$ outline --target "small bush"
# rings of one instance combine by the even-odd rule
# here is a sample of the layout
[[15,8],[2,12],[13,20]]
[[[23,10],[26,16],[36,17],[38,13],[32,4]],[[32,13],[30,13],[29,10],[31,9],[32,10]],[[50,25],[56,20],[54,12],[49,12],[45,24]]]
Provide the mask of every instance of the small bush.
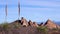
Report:
[[2,24],[1,25],[4,30],[7,30],[9,28],[8,23],[4,23]]
[[60,29],[55,28],[51,29],[55,31],[56,31]]
[[44,26],[40,26],[36,28],[38,29],[38,31],[42,33],[47,34],[48,29],[46,29],[48,28]]
[[20,28],[20,25],[18,24],[14,24],[14,28]]

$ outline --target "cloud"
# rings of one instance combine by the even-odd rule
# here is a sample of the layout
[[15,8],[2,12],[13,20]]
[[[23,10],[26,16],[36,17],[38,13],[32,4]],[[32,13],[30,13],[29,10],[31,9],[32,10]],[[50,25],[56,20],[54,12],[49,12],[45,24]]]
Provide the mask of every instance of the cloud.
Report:
[[53,9],[57,8],[55,9],[60,9],[60,7],[57,6],[57,7],[46,6],[42,6],[34,5],[22,5],[19,7],[24,7],[28,8],[26,7],[31,8],[55,8]]
[[48,19],[55,20],[60,20],[57,18],[60,18],[59,13],[60,15],[60,9],[55,9],[51,8],[53,9],[49,8],[30,8],[26,7],[28,8],[24,7],[21,7],[21,12],[20,16],[22,16],[29,20],[30,19],[33,21],[40,21],[38,20],[44,21]]
[[26,17],[31,17],[33,20],[33,17],[41,17],[41,15],[44,19],[45,17],[48,18],[53,18],[51,17],[59,18],[60,16],[59,17],[60,11],[60,9],[56,9],[44,8],[21,8],[21,14],[19,15]]
[[[59,14],[60,15],[60,0],[20,0],[20,5],[21,7],[20,7],[21,9],[20,10],[21,10],[20,17],[22,16],[25,17],[26,19],[30,19],[34,21],[40,21],[40,20],[43,21],[46,20],[46,19],[51,18],[52,20],[54,19],[54,20],[60,20],[59,18],[60,18]],[[2,11],[4,11],[5,8],[4,8],[6,4],[6,1],[8,3],[8,19],[9,21],[12,21],[18,18],[18,0],[0,0],[0,14],[1,14],[1,19],[0,19],[2,21],[4,17],[3,16],[5,16],[5,12],[4,13]],[[11,16],[13,16],[11,17]],[[1,19],[2,19],[2,20]]]
[[7,5],[5,4],[12,5],[17,5],[18,4],[18,0],[0,0],[0,5]]
[[[44,1],[37,1],[28,0],[24,1],[21,1],[21,5],[26,5],[35,6],[40,6],[51,7],[60,7],[60,2],[56,2]],[[27,6],[27,7],[28,7],[29,6]]]

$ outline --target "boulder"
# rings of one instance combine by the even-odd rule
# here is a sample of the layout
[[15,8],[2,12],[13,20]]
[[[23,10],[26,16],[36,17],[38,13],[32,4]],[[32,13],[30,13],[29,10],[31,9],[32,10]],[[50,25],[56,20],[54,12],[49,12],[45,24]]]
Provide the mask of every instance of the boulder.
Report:
[[33,22],[33,27],[38,27],[38,24],[35,22]]
[[28,23],[29,26],[33,26],[33,23],[30,19]]
[[39,26],[43,26],[43,22],[39,24]]
[[24,18],[22,16],[21,20],[22,26],[28,26],[28,21]]
[[48,19],[44,25],[45,26],[47,26],[47,28],[52,29],[53,28],[57,28],[57,26],[54,22],[49,19]]

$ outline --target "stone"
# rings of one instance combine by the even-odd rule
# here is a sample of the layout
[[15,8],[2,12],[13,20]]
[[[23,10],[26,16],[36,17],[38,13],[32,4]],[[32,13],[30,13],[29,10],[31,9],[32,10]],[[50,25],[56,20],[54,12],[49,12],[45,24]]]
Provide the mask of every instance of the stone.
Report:
[[50,29],[57,28],[55,23],[49,19],[48,19],[46,23],[43,25],[46,26]]
[[39,26],[43,26],[43,22],[39,24]]
[[34,23],[30,20],[29,19],[28,26],[32,26],[33,24]]
[[28,21],[24,18],[22,16],[21,20],[22,26],[28,26]]
[[33,27],[38,27],[38,24],[35,22],[33,22]]

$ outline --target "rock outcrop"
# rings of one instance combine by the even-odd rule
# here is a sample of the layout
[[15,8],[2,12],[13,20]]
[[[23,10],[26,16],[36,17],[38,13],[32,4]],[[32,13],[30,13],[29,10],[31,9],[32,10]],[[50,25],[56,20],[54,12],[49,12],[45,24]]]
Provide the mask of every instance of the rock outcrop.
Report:
[[22,16],[21,20],[22,26],[28,26],[28,21],[24,18]]
[[46,23],[43,25],[46,26],[50,29],[55,28],[57,28],[57,26],[54,22],[49,19],[48,19]]
[[[31,20],[27,21],[25,18],[22,17],[21,20],[16,20],[16,21],[14,21],[14,22],[10,23],[11,27],[13,24],[17,24],[17,25],[20,24],[21,26],[24,26],[27,27],[27,26],[38,27],[38,26],[46,26],[47,28],[52,29],[52,28],[60,28],[60,26],[56,24],[52,21],[50,19],[47,20],[45,24],[42,23],[38,24],[36,22],[32,22]],[[12,24],[12,25],[11,24]]]
[[43,23],[40,23],[39,26],[43,26]]
[[28,26],[32,26],[33,24],[34,23],[30,20],[29,19]]
[[38,24],[35,22],[33,22],[33,27],[38,27]]

